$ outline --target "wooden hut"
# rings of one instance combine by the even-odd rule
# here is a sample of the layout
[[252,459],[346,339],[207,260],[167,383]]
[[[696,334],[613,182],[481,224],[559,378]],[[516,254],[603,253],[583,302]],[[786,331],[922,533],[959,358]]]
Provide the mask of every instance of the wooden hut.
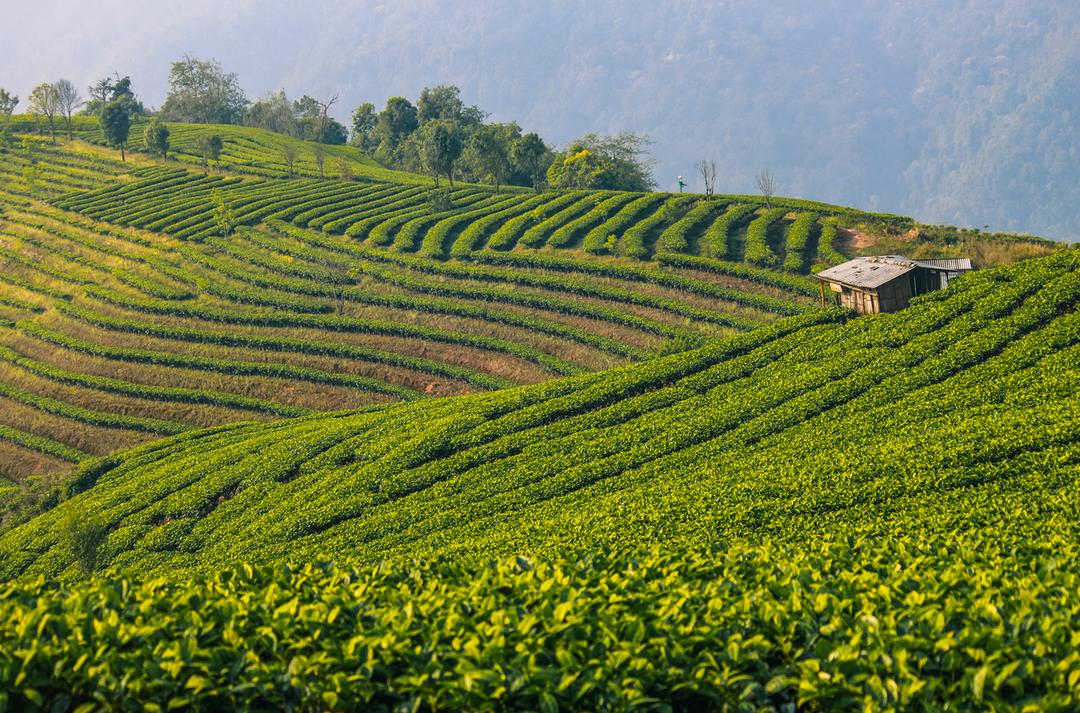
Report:
[[899,311],[908,306],[912,297],[946,287],[950,279],[973,268],[969,259],[916,260],[894,255],[860,257],[817,273],[823,307],[826,302],[826,290],[837,293],[841,305],[862,314],[873,314]]

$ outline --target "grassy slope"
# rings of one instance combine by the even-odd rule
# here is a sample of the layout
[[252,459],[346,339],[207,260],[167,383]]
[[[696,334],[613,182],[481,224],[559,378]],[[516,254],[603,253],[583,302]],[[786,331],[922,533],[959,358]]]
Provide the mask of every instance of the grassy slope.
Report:
[[[1080,473],[1080,254],[1070,253],[967,276],[901,314],[849,320],[836,311],[794,317],[729,341],[613,371],[500,392],[218,430],[145,446],[83,475],[88,490],[0,539],[5,577],[22,573],[72,579],[71,555],[60,541],[64,518],[90,512],[111,525],[104,563],[128,573],[168,573],[173,581],[138,584],[114,577],[68,588],[40,581],[11,586],[0,599],[0,652],[33,647],[31,663],[0,653],[0,679],[88,698],[201,696],[205,703],[387,707],[410,701],[446,709],[473,708],[498,695],[509,708],[616,708],[667,701],[679,708],[969,708],[1069,710],[1080,701],[1077,646]],[[380,567],[230,568],[234,562],[309,561],[321,555]],[[69,663],[105,644],[89,669]],[[90,618],[102,622],[92,635],[70,635]],[[189,642],[183,656],[166,653],[181,639]],[[417,568],[410,559],[449,557]]]

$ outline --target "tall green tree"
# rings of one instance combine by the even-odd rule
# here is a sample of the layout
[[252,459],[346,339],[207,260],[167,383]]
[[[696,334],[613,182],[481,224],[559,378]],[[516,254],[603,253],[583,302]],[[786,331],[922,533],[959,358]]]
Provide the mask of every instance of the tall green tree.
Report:
[[235,73],[226,73],[216,60],[199,60],[186,55],[183,59],[173,63],[169,77],[170,88],[160,113],[164,120],[194,123],[238,124],[242,121],[248,102]]
[[474,130],[468,141],[465,151],[465,157],[477,176],[482,180],[490,181],[494,186],[495,192],[499,193],[501,187],[508,179],[512,170],[512,164],[510,156],[511,137],[515,131],[520,132],[516,125],[500,125],[492,124],[481,126]]
[[376,132],[379,142],[378,153],[390,159],[400,143],[408,136],[415,132],[418,126],[417,109],[405,98],[399,96],[388,99],[386,106],[379,115],[376,126]]
[[90,97],[83,105],[83,114],[100,116],[102,110],[109,101],[124,101],[128,107],[129,112],[132,116],[143,115],[147,113],[142,103],[138,101],[131,87],[131,79],[127,76],[121,77],[117,74],[115,78],[105,77],[87,88]]
[[144,142],[149,153],[154,156],[167,160],[168,156],[170,131],[167,125],[161,121],[158,117],[153,117],[147,124],[144,130]]
[[0,88],[0,115],[5,116],[5,124],[10,122],[10,118],[13,112],[20,100],[18,96],[9,93],[6,89]]
[[38,121],[45,120],[49,129],[52,143],[56,144],[56,132],[55,119],[61,110],[59,94],[55,84],[43,83],[36,86],[31,92],[29,98],[29,106],[31,113],[38,117]]
[[378,120],[378,115],[373,104],[369,102],[358,106],[352,113],[352,135],[350,141],[353,145],[367,152],[373,152],[377,144],[374,134]]
[[122,160],[126,160],[125,147],[129,135],[131,123],[130,107],[123,99],[117,99],[107,103],[101,111],[100,121],[106,141],[110,145],[121,149]]
[[269,92],[248,107],[243,124],[255,127],[290,135],[295,135],[297,127],[297,120],[294,108],[294,103],[289,100],[283,89],[276,92]]
[[480,126],[488,115],[477,106],[466,106],[460,97],[460,89],[453,85],[439,85],[434,87],[424,88],[421,93],[417,103],[417,118],[420,125],[424,124],[430,121],[441,120],[452,121],[464,127]]
[[457,125],[452,122],[444,120],[435,120],[425,124],[420,133],[421,159],[426,170],[435,178],[435,186],[439,186],[439,175],[445,175],[452,187],[454,166],[463,151],[463,145],[460,130]]
[[511,146],[511,160],[525,171],[530,178],[534,190],[539,193],[541,184],[547,168],[551,164],[553,157],[552,153],[538,134],[530,132],[514,140]]
[[625,132],[614,136],[588,134],[574,142],[564,152],[557,154],[547,173],[548,182],[553,188],[576,189],[604,189],[634,191],[649,191],[656,185],[651,172],[653,161],[647,156],[646,147],[650,142],[647,136]]
[[99,114],[106,103],[112,99],[114,85],[110,77],[106,77],[87,87],[89,98],[84,105],[84,113],[93,114]]
[[435,87],[426,88],[422,90],[417,103],[417,119],[421,124],[436,120],[458,121],[464,108],[464,104],[459,95],[461,89],[452,85],[439,85]]

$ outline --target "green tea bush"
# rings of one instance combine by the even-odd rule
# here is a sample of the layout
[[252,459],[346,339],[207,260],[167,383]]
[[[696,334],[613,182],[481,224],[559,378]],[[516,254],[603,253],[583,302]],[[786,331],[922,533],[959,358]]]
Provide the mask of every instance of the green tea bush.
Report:
[[73,558],[84,576],[90,576],[98,566],[102,548],[105,543],[107,535],[107,528],[101,519],[92,513],[83,513],[73,512],[63,524],[63,535],[69,550]]
[[792,223],[788,231],[786,246],[786,252],[783,264],[784,269],[793,272],[799,272],[803,271],[808,261],[807,249],[811,234],[818,221],[818,215],[811,213],[800,213]]
[[661,252],[682,253],[689,249],[689,235],[722,210],[728,206],[726,201],[698,199],[696,204],[680,218],[665,229],[660,236],[657,243],[657,250]]
[[624,233],[644,215],[652,210],[657,204],[663,200],[663,196],[651,195],[644,195],[626,203],[613,215],[589,231],[584,237],[582,246],[588,252],[595,254],[611,253],[614,245],[618,243]]
[[703,245],[702,254],[709,257],[718,258],[726,258],[733,261],[741,257],[733,251],[734,239],[733,234],[738,224],[757,210],[756,206],[751,204],[737,204],[732,206],[712,223],[706,231],[702,241]]
[[779,259],[767,243],[767,231],[782,220],[789,210],[785,208],[774,208],[767,210],[751,222],[747,231],[745,261],[761,266],[772,267],[779,264]]
[[818,243],[817,257],[827,266],[840,264],[846,261],[846,257],[837,251],[834,244],[837,236],[837,223],[835,219],[827,219],[822,222],[822,227]]

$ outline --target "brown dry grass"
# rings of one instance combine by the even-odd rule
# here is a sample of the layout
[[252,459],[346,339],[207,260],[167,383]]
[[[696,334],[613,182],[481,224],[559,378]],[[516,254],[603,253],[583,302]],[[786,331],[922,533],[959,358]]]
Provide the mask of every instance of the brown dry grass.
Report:
[[74,471],[75,466],[65,461],[0,440],[0,475],[17,483],[24,481],[29,476],[48,474],[66,475]]
[[208,427],[244,420],[266,421],[272,419],[272,415],[259,412],[206,405],[157,401],[116,394],[54,382],[30,374],[12,365],[0,361],[0,382],[28,391],[89,409],[130,416],[160,419],[186,424],[195,427]]
[[[546,369],[526,360],[510,355],[462,345],[449,344],[418,338],[389,336],[292,327],[264,327],[244,325],[220,325],[189,318],[129,313],[110,305],[94,302],[89,305],[96,311],[123,318],[193,329],[337,343],[387,351],[458,365],[523,383],[534,383],[552,376]],[[222,354],[224,350],[247,355],[227,357],[308,365],[335,371],[344,371],[387,380],[391,383],[404,384],[416,382],[416,373],[409,369],[364,361],[308,356],[291,352],[264,352],[205,344],[167,340],[144,341],[155,346],[141,347],[180,353],[210,356]],[[402,312],[393,314],[396,321],[446,329],[461,325],[432,323],[429,315]],[[476,330],[470,333],[523,340],[522,332],[511,333],[507,330],[484,330],[489,323],[474,323]],[[385,320],[391,318],[387,310],[369,315],[348,315],[360,317]],[[219,303],[213,306],[224,308],[231,307],[226,303]],[[583,346],[580,351],[586,354],[593,350]],[[532,343],[539,345],[539,339],[533,338]],[[44,318],[51,321],[54,315],[48,315]],[[128,338],[121,343],[133,344]],[[549,344],[553,352],[556,346]]]
[[121,429],[103,428],[82,423],[44,412],[0,396],[0,423],[61,442],[90,454],[100,456],[106,455],[117,450],[160,437],[159,435]]

